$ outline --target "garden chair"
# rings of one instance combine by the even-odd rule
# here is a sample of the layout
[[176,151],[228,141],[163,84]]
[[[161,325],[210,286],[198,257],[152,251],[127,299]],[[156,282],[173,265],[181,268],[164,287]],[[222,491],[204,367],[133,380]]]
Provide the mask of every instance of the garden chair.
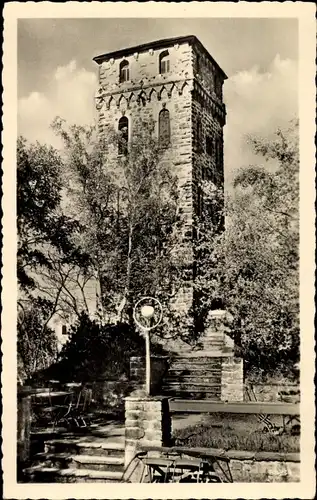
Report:
[[55,422],[55,425],[62,424],[66,424],[66,428],[84,428],[88,426],[87,412],[92,401],[92,389],[85,385],[81,385],[78,391],[74,391],[74,392],[67,405],[64,405]]

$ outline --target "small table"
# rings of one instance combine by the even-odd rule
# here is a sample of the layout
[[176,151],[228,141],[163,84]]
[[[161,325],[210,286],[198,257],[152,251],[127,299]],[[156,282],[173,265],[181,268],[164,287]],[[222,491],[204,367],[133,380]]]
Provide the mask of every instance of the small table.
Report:
[[[65,391],[45,390],[33,393],[32,396],[34,408],[39,410],[38,416],[43,416],[45,421],[48,418],[53,421],[53,426],[55,426],[58,415],[64,407],[66,413],[68,408],[72,401],[73,391]],[[68,398],[70,401],[68,402]]]

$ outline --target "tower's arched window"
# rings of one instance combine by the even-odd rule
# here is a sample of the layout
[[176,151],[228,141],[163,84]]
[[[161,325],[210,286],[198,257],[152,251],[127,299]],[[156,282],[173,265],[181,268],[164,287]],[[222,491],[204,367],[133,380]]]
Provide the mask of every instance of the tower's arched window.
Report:
[[170,118],[169,111],[165,108],[160,111],[159,116],[159,143],[161,147],[168,147],[168,146],[170,142]]
[[124,116],[120,118],[118,126],[119,136],[118,153],[122,155],[123,154],[127,154],[128,148],[128,143],[129,131],[128,126],[129,128],[129,122],[127,117]]
[[162,51],[159,57],[159,73],[162,74],[168,73],[170,70],[170,65],[169,54],[168,50]]
[[125,60],[120,63],[120,73],[119,78],[120,84],[129,80],[129,65],[128,61]]

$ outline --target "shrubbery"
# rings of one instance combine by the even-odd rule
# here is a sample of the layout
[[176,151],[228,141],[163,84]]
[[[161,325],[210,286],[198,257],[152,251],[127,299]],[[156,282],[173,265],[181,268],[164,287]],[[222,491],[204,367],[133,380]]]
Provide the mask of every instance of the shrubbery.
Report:
[[[145,355],[144,338],[132,327],[126,323],[116,324],[107,324],[103,326],[91,319],[83,312],[73,326],[71,326],[69,339],[62,349],[60,353],[58,362],[42,373],[46,380],[52,379],[64,382],[75,381],[81,382],[98,380],[100,378],[115,381],[125,377],[129,377],[129,368],[130,356],[137,355]],[[157,345],[154,348],[156,354],[162,353],[162,349]]]

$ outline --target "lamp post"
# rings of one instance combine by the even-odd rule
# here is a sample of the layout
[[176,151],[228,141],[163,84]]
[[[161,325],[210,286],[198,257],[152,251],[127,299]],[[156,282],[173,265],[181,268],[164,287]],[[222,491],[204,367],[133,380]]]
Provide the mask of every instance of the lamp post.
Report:
[[[147,395],[150,395],[151,371],[150,362],[150,337],[149,330],[145,330],[145,350],[146,372],[146,391]],[[150,325],[151,320],[153,317],[154,313],[154,309],[152,306],[144,305],[141,309],[141,314],[146,320],[149,324]]]
[[[145,382],[146,394],[150,395],[151,390],[150,386],[151,382],[151,375],[150,352],[150,330],[158,326],[162,318],[162,307],[159,301],[151,297],[144,297],[137,302],[135,306],[133,311],[133,315],[134,319],[137,324],[143,331],[145,338],[145,357],[146,373]],[[154,323],[153,320],[156,312],[154,306],[159,306],[159,312],[158,317]]]

